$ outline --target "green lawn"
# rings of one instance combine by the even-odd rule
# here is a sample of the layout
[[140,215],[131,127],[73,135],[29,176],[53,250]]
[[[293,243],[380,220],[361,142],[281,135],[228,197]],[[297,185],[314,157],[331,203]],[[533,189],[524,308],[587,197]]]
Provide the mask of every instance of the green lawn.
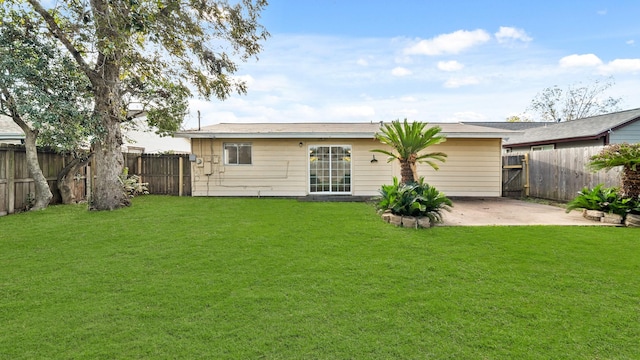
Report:
[[113,212],[87,212],[83,206],[57,206],[41,212],[0,217],[0,359],[403,359],[640,359],[640,233],[637,229],[606,227],[446,227],[421,230],[396,228],[382,222],[371,205],[360,203],[304,203],[282,199],[225,199],[146,196],[134,199],[133,207]]

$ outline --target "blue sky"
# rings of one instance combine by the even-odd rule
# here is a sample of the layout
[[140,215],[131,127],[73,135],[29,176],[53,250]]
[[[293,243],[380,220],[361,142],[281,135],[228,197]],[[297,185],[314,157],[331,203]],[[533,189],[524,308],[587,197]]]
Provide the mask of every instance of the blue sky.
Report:
[[616,83],[605,95],[623,98],[622,109],[640,108],[640,26],[637,19],[640,12],[640,1],[571,1],[567,0],[545,1],[477,1],[279,0],[272,0],[262,17],[262,22],[271,34],[257,60],[241,64],[237,75],[248,83],[248,95],[235,95],[224,102],[193,100],[185,128],[197,127],[196,111],[200,109],[202,125],[224,122],[366,122],[407,118],[426,122],[503,121],[510,116],[524,113],[534,95],[546,88],[556,85],[564,89],[571,85],[590,85],[611,75]]

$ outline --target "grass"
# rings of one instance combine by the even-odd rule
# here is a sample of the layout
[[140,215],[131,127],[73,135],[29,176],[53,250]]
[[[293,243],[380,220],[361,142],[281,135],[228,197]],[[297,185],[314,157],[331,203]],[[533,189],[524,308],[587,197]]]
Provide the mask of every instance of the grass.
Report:
[[303,203],[282,199],[184,198],[151,196],[135,198],[133,207],[112,212],[87,212],[83,206],[55,206],[41,212],[0,217],[0,359],[196,359],[355,359],[640,359],[640,236],[636,229],[605,227],[444,227],[421,230],[396,228],[382,222],[370,205],[359,203]]

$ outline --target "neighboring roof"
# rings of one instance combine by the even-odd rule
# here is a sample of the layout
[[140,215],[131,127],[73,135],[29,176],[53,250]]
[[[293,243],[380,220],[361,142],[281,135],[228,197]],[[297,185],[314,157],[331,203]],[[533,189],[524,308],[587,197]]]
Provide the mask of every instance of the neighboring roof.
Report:
[[633,122],[640,120],[640,108],[628,110],[557,123],[543,123],[545,126],[528,129],[521,133],[510,136],[506,139],[503,146],[508,147],[534,145],[553,142],[566,142],[573,141],[597,139],[607,135],[610,131],[614,131]]
[[21,140],[25,138],[24,133],[20,127],[10,118],[4,115],[0,115],[0,140]]
[[500,122],[472,122],[466,123],[472,125],[488,127],[516,131],[521,131],[529,129],[544,126],[549,124],[541,122],[509,122],[504,121]]
[[[373,122],[371,123],[241,123],[223,123],[202,127],[201,130],[194,129],[176,132],[174,136],[188,138],[373,138],[376,133],[380,131],[381,122]],[[459,123],[429,123],[428,126],[441,126],[443,135],[452,138],[502,138],[515,133],[511,131]]]

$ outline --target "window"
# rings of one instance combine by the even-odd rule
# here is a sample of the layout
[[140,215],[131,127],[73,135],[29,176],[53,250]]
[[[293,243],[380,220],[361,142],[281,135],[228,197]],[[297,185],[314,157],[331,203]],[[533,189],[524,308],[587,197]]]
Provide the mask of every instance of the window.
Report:
[[551,150],[555,149],[554,148],[554,145],[552,144],[548,145],[543,145],[535,146],[531,146],[531,151]]
[[224,143],[224,156],[226,165],[239,165],[252,164],[252,151],[250,143]]

